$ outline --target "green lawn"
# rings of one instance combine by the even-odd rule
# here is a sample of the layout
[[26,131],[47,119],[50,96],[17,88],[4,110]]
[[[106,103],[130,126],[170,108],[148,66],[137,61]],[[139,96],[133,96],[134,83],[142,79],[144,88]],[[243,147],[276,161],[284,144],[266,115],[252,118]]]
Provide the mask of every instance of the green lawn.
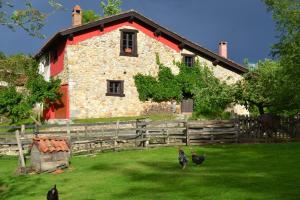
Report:
[[[184,171],[179,168],[177,160],[177,148],[162,148],[143,150],[103,153],[93,157],[72,157],[72,168],[59,175],[48,174],[20,176],[13,176],[17,160],[4,158],[0,159],[0,200],[41,200],[46,199],[46,192],[53,184],[57,184],[61,200],[98,200],[105,199],[109,200],[120,199],[205,199],[239,200],[248,199],[273,199],[300,199],[300,143],[290,143],[288,144],[270,144],[232,145],[201,147],[193,148],[199,152],[207,153],[207,161],[201,166],[197,167],[190,163]],[[190,155],[190,148],[185,148],[186,152]]]

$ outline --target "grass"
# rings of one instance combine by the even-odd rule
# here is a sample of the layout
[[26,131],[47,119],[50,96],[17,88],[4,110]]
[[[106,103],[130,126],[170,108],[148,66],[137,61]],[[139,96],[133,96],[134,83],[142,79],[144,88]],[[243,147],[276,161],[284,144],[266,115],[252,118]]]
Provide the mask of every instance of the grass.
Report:
[[168,120],[173,120],[177,117],[173,115],[146,115],[144,116],[139,116],[125,117],[121,117],[103,118],[96,118],[78,119],[73,119],[74,123],[89,123],[106,122],[111,122],[124,121],[128,121],[135,120],[139,118],[147,118],[153,121]]
[[[47,190],[56,183],[62,200],[71,200],[132,199],[190,199],[217,200],[266,199],[275,200],[283,199],[288,200],[299,199],[300,193],[300,143],[289,143],[287,144],[253,144],[214,146],[193,148],[199,152],[207,153],[207,161],[201,166],[194,166],[191,162],[185,170],[181,170],[178,165],[176,148],[160,148],[137,151],[110,152],[91,157],[72,157],[72,168],[59,175],[47,174],[19,176],[13,175],[17,163],[17,159],[0,158],[0,200],[30,200],[45,199]],[[190,156],[190,148],[184,149]]]

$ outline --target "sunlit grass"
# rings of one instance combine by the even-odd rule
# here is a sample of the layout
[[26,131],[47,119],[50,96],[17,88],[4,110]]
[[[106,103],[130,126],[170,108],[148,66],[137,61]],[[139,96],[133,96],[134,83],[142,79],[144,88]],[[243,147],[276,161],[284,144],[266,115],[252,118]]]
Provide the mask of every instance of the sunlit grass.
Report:
[[[14,175],[18,159],[0,158],[0,200],[33,200],[46,199],[46,193],[52,185],[57,184],[61,200],[138,199],[226,199],[230,200],[253,199],[299,199],[300,193],[300,143],[290,143],[288,144],[269,144],[233,145],[198,147],[193,147],[198,153],[207,153],[207,159],[202,166],[196,166],[190,163],[184,171],[180,169],[177,159],[177,147],[104,153],[90,157],[73,157],[70,169],[59,175],[47,174],[19,176]],[[191,148],[185,148],[186,153],[190,156]]]

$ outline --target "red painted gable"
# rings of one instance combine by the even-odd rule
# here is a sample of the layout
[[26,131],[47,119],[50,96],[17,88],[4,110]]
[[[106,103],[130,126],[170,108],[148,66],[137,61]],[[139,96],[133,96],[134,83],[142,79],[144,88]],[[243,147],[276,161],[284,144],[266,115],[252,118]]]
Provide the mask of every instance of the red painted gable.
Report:
[[73,45],[93,37],[96,36],[100,36],[104,34],[115,30],[122,27],[123,26],[130,26],[142,32],[150,37],[155,39],[170,47],[178,52],[180,51],[179,45],[166,38],[162,36],[155,36],[154,32],[147,28],[136,22],[132,22],[124,21],[126,22],[121,22],[113,24],[107,27],[104,27],[103,31],[101,31],[97,28],[89,29],[85,31],[78,34],[74,35],[73,39],[67,41],[67,45]]
[[152,38],[168,46],[178,52],[180,52],[180,49],[178,45],[174,42],[170,40],[163,36],[155,36],[154,32],[147,28],[136,22],[121,21],[116,23],[109,25],[111,26],[104,27],[103,31],[101,31],[97,28],[89,29],[82,32],[78,33],[74,36],[72,40],[69,39],[61,42],[59,44],[52,48],[50,52],[50,75],[53,76],[57,75],[61,72],[63,71],[64,65],[64,57],[65,47],[68,45],[73,45],[78,44],[78,43],[88,39],[96,36],[100,36],[104,34],[115,30],[122,27],[123,26],[130,26],[142,32]]
[[64,65],[64,53],[66,45],[66,41],[62,41],[64,42],[58,43],[60,44],[52,48],[52,50],[50,52],[50,76],[54,76],[59,74],[59,73],[63,71]]

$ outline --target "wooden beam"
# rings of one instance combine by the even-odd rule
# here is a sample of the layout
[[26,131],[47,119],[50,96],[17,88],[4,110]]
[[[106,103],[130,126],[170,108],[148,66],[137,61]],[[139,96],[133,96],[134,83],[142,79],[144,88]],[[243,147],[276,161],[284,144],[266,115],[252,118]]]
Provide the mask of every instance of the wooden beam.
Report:
[[219,60],[215,60],[212,62],[213,66],[214,66],[218,65],[220,61]]
[[128,20],[131,24],[132,23],[134,19],[134,16],[130,16]]
[[104,29],[104,24],[100,24],[99,26],[99,30],[102,32]]
[[154,33],[155,36],[157,37],[161,36],[161,31],[158,29],[156,29]]
[[71,42],[72,40],[73,42],[74,36],[73,34],[69,34],[68,37],[68,38]]
[[185,47],[185,45],[182,41],[178,46],[181,50]]
[[23,151],[21,142],[20,137],[19,130],[17,130],[16,133],[15,132],[18,148],[19,153],[19,157],[21,168],[21,170],[22,172],[25,167],[25,161]]

